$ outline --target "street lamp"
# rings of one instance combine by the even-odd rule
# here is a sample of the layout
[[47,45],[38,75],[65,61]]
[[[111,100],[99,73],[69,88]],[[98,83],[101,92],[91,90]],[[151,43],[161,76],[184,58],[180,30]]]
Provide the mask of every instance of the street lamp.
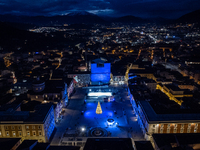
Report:
[[83,128],[82,126],[81,131],[84,132],[85,130],[84,126]]

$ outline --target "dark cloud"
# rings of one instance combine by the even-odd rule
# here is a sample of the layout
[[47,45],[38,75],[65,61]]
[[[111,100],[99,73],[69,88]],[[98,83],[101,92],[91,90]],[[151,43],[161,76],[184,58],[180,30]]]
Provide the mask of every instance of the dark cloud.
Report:
[[195,10],[200,9],[200,0],[0,0],[0,14],[13,14],[22,15],[20,14],[27,15],[53,15],[66,14],[73,11],[82,10],[88,11],[97,14],[102,15],[119,16],[128,15],[132,15],[142,17],[162,17],[175,18],[179,17],[184,14]]

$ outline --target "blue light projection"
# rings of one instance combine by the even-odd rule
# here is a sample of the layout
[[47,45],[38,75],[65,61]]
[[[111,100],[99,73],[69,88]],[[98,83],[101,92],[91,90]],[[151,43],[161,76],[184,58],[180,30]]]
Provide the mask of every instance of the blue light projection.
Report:
[[110,63],[105,63],[100,67],[99,68],[97,63],[93,63],[95,64],[91,64],[91,81],[94,82],[109,82],[110,80],[111,67]]
[[94,82],[109,82],[110,80],[110,74],[91,74],[91,81]]
[[94,63],[92,64],[91,65],[91,73],[93,74],[97,74],[110,73],[111,71],[111,67],[110,63],[104,63],[104,66],[102,67],[97,67],[97,65],[98,64]]

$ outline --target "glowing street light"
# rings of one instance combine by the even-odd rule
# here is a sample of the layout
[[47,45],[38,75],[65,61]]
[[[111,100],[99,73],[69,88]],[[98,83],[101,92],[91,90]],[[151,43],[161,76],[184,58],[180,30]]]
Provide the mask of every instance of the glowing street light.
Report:
[[81,131],[84,132],[85,130],[84,126],[83,128],[82,126]]

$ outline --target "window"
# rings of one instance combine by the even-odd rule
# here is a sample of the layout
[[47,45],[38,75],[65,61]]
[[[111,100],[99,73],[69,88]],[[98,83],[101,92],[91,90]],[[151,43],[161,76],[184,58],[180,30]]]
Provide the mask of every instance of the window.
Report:
[[42,134],[42,132],[41,131],[38,132],[39,134],[40,137]]
[[8,130],[8,126],[5,126],[5,129]]
[[21,126],[18,126],[18,129],[21,130]]
[[16,127],[12,126],[12,130],[16,129],[14,128]]
[[180,133],[183,133],[183,129],[182,130],[181,128]]
[[155,129],[152,129],[153,134],[155,131]]
[[26,126],[26,129],[29,129],[29,126]]
[[38,96],[36,96],[36,99],[38,99]]
[[190,133],[190,129],[187,129],[187,133]]
[[199,125],[196,123],[195,126],[196,127]]
[[18,132],[19,136],[23,136],[22,135],[21,131]]
[[97,67],[104,67],[104,64],[97,64]]
[[165,125],[161,124],[161,128],[165,127],[163,126]]
[[174,130],[174,133],[178,132],[177,131],[176,127]]
[[41,126],[38,126],[38,129],[41,129]]
[[38,90],[38,88],[35,89]]
[[32,132],[33,136],[36,136],[36,132],[34,131]]
[[160,133],[163,133],[163,129],[160,129]]
[[40,90],[42,89],[41,87]]
[[30,131],[27,131],[27,136],[30,136]]
[[153,128],[155,128],[155,125],[153,125]]
[[170,129],[167,129],[167,133],[170,133]]
[[177,128],[177,124],[175,124],[174,127]]
[[168,128],[170,128],[170,124],[168,124]]
[[198,130],[194,129],[194,133],[197,133],[197,131]]
[[33,124],[32,129],[35,129],[35,126]]
[[12,135],[15,136],[16,136],[16,135],[15,131],[12,131]]
[[184,128],[184,124],[181,124],[181,128]]
[[191,127],[191,124],[189,122],[188,127]]
[[6,135],[9,136],[9,131],[6,131]]
[[0,137],[1,135],[1,130],[0,132]]

